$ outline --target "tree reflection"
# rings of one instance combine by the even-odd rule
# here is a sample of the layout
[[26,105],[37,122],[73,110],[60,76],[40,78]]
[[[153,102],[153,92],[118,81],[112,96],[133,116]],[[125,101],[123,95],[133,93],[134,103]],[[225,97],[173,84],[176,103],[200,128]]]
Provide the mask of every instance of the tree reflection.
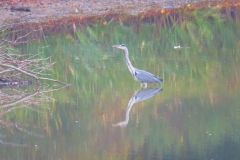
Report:
[[125,116],[125,120],[117,123],[115,124],[113,124],[113,126],[117,126],[126,127],[129,121],[129,114],[131,109],[133,105],[134,104],[136,103],[150,98],[156,94],[162,91],[162,87],[158,87],[160,88],[143,88],[139,90],[136,90],[133,94],[130,100],[129,101],[126,111]]
[[[33,126],[29,124],[24,124],[22,119],[17,119],[18,115],[16,114],[21,114],[21,111],[15,112],[13,111],[20,108],[26,108],[38,113],[44,113],[35,107],[41,103],[53,101],[53,98],[52,98],[46,94],[57,90],[65,87],[65,85],[54,88],[46,85],[36,86],[38,87],[30,86],[26,89],[21,86],[4,86],[2,85],[0,89],[0,125],[4,134],[0,134],[0,143],[3,145],[10,146],[25,147],[28,145],[22,142],[22,137],[18,137],[19,135],[25,134],[32,137],[37,138],[41,138],[45,136],[41,132],[42,128],[37,126]],[[17,136],[17,140],[12,140],[15,142],[10,142],[9,137],[11,137],[10,139],[15,139],[14,136]],[[15,134],[19,132],[22,134]]]

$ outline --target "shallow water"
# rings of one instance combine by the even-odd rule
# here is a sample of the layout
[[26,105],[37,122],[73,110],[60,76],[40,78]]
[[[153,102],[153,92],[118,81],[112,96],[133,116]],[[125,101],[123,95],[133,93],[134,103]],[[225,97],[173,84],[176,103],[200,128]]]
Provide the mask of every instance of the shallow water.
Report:
[[[240,93],[239,89],[240,81],[239,59],[240,55],[240,15],[238,10],[232,11],[221,11],[217,9],[205,9],[197,11],[161,16],[139,20],[132,20],[128,22],[119,22],[100,20],[89,26],[77,28],[73,31],[62,30],[59,34],[48,37],[44,40],[17,47],[15,52],[34,54],[40,53],[40,57],[52,56],[52,61],[56,61],[51,78],[55,78],[71,84],[71,86],[45,94],[52,99],[44,100],[27,108],[18,108],[2,116],[2,126],[0,152],[4,159],[98,159],[163,159],[167,160],[178,159],[184,160],[189,159],[240,159],[240,137]],[[129,50],[131,63],[137,68],[147,70],[164,79],[164,84],[151,84],[147,87],[156,89],[141,89],[139,82],[134,81],[125,63],[123,51],[111,48],[111,45],[125,43]],[[11,123],[18,123],[12,127]]]

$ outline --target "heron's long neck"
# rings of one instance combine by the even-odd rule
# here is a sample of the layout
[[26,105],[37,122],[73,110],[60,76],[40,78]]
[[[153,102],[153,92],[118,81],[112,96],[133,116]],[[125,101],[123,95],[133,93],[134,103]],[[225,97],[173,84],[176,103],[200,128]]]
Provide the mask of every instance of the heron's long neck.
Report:
[[129,54],[128,49],[125,49],[125,56],[127,65],[129,69],[132,74],[134,73],[134,68],[131,63],[129,58]]

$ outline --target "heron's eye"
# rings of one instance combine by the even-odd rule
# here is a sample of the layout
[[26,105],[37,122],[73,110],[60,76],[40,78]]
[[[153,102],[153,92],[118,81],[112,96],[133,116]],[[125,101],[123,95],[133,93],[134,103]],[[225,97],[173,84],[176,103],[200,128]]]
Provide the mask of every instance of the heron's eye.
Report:
[[126,47],[126,45],[125,44],[121,44],[122,47]]

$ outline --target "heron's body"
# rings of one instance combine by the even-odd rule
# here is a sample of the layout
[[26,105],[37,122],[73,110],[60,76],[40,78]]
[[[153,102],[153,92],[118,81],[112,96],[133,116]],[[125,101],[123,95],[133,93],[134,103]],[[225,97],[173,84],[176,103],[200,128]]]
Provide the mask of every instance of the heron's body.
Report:
[[135,67],[135,74],[136,80],[142,83],[162,83],[162,79],[150,73],[143,70],[137,69]]
[[135,80],[140,82],[146,86],[148,82],[149,83],[162,83],[163,80],[160,78],[154,75],[153,74],[143,70],[138,69],[132,66],[131,62],[130,62],[128,50],[126,46],[127,45],[121,44],[123,45],[115,45],[111,47],[116,48],[117,48],[121,49],[125,51],[125,57],[128,68]]

